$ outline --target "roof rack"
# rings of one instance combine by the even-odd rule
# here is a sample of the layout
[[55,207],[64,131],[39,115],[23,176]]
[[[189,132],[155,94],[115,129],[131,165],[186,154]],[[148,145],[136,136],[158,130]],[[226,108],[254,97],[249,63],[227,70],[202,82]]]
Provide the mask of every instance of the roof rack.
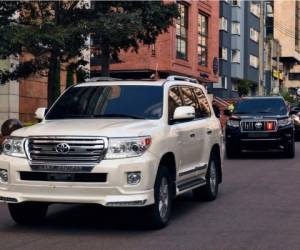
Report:
[[197,84],[199,83],[197,79],[193,78],[185,77],[186,76],[170,75],[172,76],[168,76],[167,79],[169,81],[174,80],[185,81],[193,83],[197,83]]
[[122,80],[118,78],[106,77],[92,77],[94,78],[86,79],[85,82],[91,82],[106,81],[115,81]]

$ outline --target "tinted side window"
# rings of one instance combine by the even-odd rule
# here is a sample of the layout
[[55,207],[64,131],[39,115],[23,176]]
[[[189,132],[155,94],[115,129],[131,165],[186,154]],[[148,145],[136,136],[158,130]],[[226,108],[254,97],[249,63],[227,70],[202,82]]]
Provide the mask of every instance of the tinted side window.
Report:
[[173,119],[174,112],[177,107],[183,106],[182,100],[180,94],[178,87],[174,87],[169,90],[168,105],[168,113],[169,121]]
[[202,90],[199,88],[194,88],[194,92],[198,100],[199,105],[200,109],[200,117],[203,118],[209,117],[211,116],[210,105],[209,107],[209,102],[206,97]]
[[189,87],[181,87],[182,97],[183,95],[184,105],[187,106],[193,106],[195,109],[195,116],[196,118],[200,118],[201,116],[201,111],[197,100],[191,88]]

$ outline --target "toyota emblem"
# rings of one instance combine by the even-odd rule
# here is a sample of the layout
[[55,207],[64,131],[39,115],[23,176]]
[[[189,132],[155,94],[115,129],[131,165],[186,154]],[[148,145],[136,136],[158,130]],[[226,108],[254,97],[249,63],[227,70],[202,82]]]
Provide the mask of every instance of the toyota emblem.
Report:
[[64,154],[68,153],[70,150],[70,146],[66,143],[59,143],[61,144],[57,144],[55,149],[56,151],[56,152]]
[[263,125],[261,122],[257,122],[256,121],[255,126],[257,129],[261,129]]

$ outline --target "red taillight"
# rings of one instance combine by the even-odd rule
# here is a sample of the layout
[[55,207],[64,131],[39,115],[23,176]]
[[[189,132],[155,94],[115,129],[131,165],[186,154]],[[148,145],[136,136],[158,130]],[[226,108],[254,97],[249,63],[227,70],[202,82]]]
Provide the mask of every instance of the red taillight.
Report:
[[274,123],[272,122],[267,122],[266,126],[267,128],[267,130],[274,130]]

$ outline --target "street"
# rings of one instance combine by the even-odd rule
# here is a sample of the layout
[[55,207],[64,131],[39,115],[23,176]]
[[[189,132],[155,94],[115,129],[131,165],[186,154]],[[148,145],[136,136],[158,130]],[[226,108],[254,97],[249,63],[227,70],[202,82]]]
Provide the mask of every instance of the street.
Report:
[[275,155],[264,157],[257,155],[248,156],[243,159],[225,160],[223,184],[221,185],[218,199],[214,202],[209,203],[193,201],[190,194],[180,197],[174,202],[172,218],[168,227],[157,231],[152,231],[143,226],[142,215],[139,210],[111,209],[96,206],[56,205],[51,206],[46,223],[38,227],[24,227],[18,226],[12,221],[4,204],[0,204],[0,249],[89,249],[232,249],[299,249],[300,243],[300,198],[299,194],[300,186],[300,144],[298,141],[296,149],[296,158],[292,160],[280,158]]

